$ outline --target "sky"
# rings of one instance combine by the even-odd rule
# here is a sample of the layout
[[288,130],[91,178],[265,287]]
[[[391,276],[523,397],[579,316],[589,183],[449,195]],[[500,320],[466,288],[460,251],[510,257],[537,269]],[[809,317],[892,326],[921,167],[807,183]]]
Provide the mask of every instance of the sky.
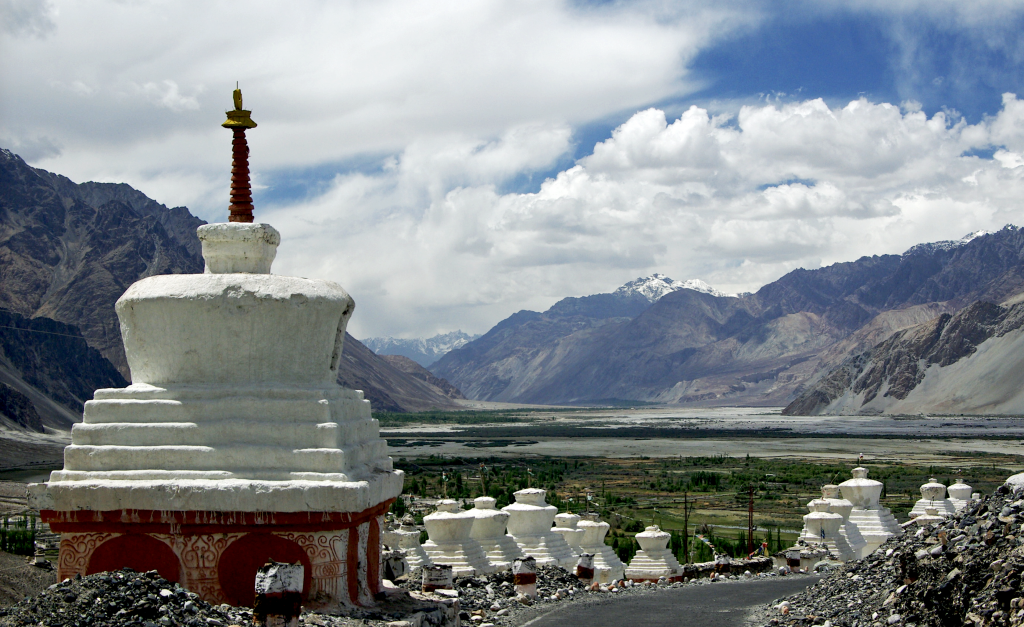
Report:
[[356,336],[426,337],[458,329],[479,334],[520,309],[544,310],[563,297],[608,292],[627,281],[658,272],[679,280],[698,278],[725,292],[752,291],[796,268],[814,268],[871,254],[898,254],[916,244],[1024,222],[1024,6],[1016,1],[753,0],[596,2],[547,0],[264,2],[168,1],[0,0],[0,144],[37,166],[77,181],[126,182],[167,206],[185,206],[207,222],[227,219],[231,134],[220,126],[237,80],[258,127],[248,132],[256,217],[283,233],[273,272],[337,281],[358,303],[349,330]]

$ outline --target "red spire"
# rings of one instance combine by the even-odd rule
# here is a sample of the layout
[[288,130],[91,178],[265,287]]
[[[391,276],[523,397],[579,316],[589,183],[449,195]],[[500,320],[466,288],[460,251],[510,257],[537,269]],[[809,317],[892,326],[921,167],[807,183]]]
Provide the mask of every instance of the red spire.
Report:
[[221,126],[233,130],[232,155],[232,171],[229,222],[253,223],[253,208],[249,175],[248,156],[249,152],[245,135],[246,130],[258,126],[250,117],[250,111],[242,109],[242,98],[240,88],[233,91],[235,109],[227,112],[228,119]]

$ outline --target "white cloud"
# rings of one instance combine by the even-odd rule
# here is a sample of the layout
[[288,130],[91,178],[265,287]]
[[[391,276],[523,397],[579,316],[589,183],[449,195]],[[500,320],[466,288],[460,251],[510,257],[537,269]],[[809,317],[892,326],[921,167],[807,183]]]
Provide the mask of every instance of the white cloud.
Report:
[[[254,171],[337,163],[366,154],[394,153],[441,138],[495,138],[512,128],[578,124],[689,91],[684,64],[713,38],[757,19],[742,12],[743,1],[712,6],[697,1],[665,7],[660,2],[586,7],[564,0],[486,0],[475,2],[392,0],[330,2],[295,0],[285,9],[277,2],[250,2],[240,11],[236,3],[193,0],[124,3],[80,0],[58,0],[49,14],[55,27],[47,37],[0,38],[0,135],[15,141],[37,136],[59,137],[64,148],[60,156],[33,163],[80,181],[112,176],[140,188],[151,172],[192,170],[189,176],[228,176],[227,135],[219,126],[237,80],[260,128],[250,133]],[[225,209],[219,192],[191,208],[209,219]],[[496,153],[491,170],[509,168]],[[178,145],[183,135],[191,138],[190,146]],[[160,200],[180,205],[178,196]]]
[[381,174],[339,177],[326,195],[299,206],[279,208],[266,216],[285,236],[278,262],[280,272],[308,271],[339,280],[353,292],[362,311],[353,319],[356,334],[425,333],[462,327],[480,332],[519,308],[544,309],[560,297],[608,291],[632,277],[659,270],[679,279],[701,278],[728,292],[752,290],[792,269],[854,259],[864,254],[899,253],[919,242],[957,237],[978,229],[996,229],[1009,222],[1024,223],[1018,200],[1024,190],[1024,169],[1009,168],[1010,158],[984,159],[962,154],[996,144],[1015,145],[1014,130],[1024,122],[1024,106],[1009,94],[999,114],[977,125],[861,99],[832,109],[819,100],[745,107],[730,121],[693,107],[671,122],[656,108],[636,113],[578,163],[545,182],[536,194],[499,193],[492,183],[491,154],[515,155],[520,167],[541,167],[565,149],[564,128],[520,128],[495,142],[451,148],[449,142],[412,146]]
[[[186,96],[180,93],[179,87],[175,81],[166,79],[159,82],[148,82],[142,85],[132,84],[133,90],[147,100],[175,112],[187,110],[199,110],[199,103],[196,96]],[[76,81],[72,87],[85,87],[80,81]],[[202,88],[196,90],[201,92]]]

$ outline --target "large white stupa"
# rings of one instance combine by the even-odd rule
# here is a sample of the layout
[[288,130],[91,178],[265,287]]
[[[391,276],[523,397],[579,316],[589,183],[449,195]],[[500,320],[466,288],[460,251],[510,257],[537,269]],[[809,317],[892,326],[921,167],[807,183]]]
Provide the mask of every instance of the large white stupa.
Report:
[[822,489],[822,499],[828,503],[830,512],[841,515],[844,520],[838,531],[843,537],[856,558],[864,557],[867,544],[856,524],[850,520],[850,515],[853,509],[853,503],[841,497],[838,485],[826,484]]
[[213,603],[251,604],[255,570],[269,559],[304,563],[304,603],[311,607],[370,603],[380,588],[379,555],[384,513],[402,488],[403,474],[395,470],[362,392],[339,387],[337,380],[346,327],[355,305],[338,283],[269,274],[281,236],[270,225],[252,222],[244,130],[254,126],[236,90],[235,106],[224,125],[235,132],[231,223],[203,225],[198,231],[206,264],[205,274],[153,276],[134,283],[115,304],[132,381],[126,389],[99,389],[85,406],[83,423],[74,426],[63,469],[52,474],[48,483],[30,486],[31,504],[61,537],[58,579],[129,566],[140,571],[154,569]]
[[849,544],[845,536],[839,533],[845,519],[841,514],[830,511],[830,502],[823,499],[816,499],[808,503],[809,513],[803,517],[804,525],[798,540],[810,544],[818,543],[826,546],[834,557],[842,561],[849,561],[860,557]]
[[842,483],[838,486],[844,498],[852,503],[853,507],[848,519],[855,524],[866,542],[862,555],[867,556],[891,537],[903,535],[903,530],[889,509],[879,504],[883,483],[867,478],[868,470],[862,467],[852,469],[853,478]]
[[557,513],[557,508],[546,503],[546,491],[542,489],[528,488],[514,492],[515,502],[501,509],[508,514],[507,530],[524,554],[535,559],[538,566],[557,565],[567,569],[574,567],[577,559],[563,536],[552,529],[552,524]]

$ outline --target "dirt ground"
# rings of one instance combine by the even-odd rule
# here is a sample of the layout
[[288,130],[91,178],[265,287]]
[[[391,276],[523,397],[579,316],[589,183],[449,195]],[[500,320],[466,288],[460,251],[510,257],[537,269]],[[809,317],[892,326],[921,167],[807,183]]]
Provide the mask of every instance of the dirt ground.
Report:
[[26,508],[27,502],[26,484],[21,482],[9,481],[4,481],[0,480],[0,515],[11,513],[19,512]]
[[48,570],[31,565],[24,556],[14,555],[0,551],[0,606],[10,605],[22,600],[27,596],[33,596],[56,582],[56,568]]

